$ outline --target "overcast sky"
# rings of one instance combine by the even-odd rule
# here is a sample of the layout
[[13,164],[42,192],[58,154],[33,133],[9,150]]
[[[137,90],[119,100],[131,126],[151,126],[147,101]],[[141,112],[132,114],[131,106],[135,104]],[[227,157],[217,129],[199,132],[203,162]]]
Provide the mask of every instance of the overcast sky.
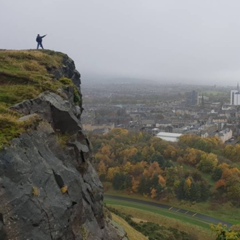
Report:
[[98,0],[0,0],[0,18],[1,26],[0,49],[23,49],[36,48],[35,38],[37,34],[48,34],[43,43],[45,48],[67,53],[75,62],[77,68],[82,75],[82,82],[92,76],[123,77],[131,77],[157,80],[163,82],[177,82],[237,85],[240,79],[240,0]]

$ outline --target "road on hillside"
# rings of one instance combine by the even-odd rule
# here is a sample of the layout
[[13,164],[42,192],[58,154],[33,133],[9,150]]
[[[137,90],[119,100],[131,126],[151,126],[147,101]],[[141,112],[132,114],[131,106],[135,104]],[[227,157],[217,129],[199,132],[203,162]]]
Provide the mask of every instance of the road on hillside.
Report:
[[179,208],[173,207],[171,206],[158,203],[152,202],[136,199],[129,198],[120,196],[116,196],[105,194],[104,197],[105,200],[118,200],[127,202],[136,203],[148,206],[153,206],[162,209],[167,210],[174,213],[174,212],[177,213],[187,216],[190,218],[196,219],[203,222],[210,224],[216,224],[221,223],[225,225],[230,228],[233,225],[229,223],[212,217],[198,213],[186,210]]

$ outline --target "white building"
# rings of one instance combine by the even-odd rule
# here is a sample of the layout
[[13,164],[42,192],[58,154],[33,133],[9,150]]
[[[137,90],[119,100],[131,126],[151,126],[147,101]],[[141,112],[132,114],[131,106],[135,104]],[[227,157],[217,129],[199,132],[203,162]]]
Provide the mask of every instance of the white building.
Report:
[[229,140],[233,137],[232,130],[230,129],[226,129],[224,130],[223,130],[216,134],[215,136],[219,137],[222,141],[224,143]]
[[160,132],[155,136],[162,139],[166,141],[173,142],[177,142],[179,140],[180,136],[184,135],[183,134],[177,133],[161,132]]
[[230,97],[230,105],[240,105],[240,94],[239,90],[231,90]]

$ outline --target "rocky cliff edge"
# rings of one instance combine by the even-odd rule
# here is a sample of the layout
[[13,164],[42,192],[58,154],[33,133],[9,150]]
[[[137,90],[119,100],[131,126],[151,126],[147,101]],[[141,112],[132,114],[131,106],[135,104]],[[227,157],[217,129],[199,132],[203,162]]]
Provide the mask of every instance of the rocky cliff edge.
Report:
[[[76,91],[74,87],[68,86],[54,91],[44,91],[35,98],[25,100],[11,106],[11,110],[19,114],[18,122],[31,122],[26,130],[0,150],[0,240],[19,240],[51,240],[55,239],[62,240],[96,240],[100,239],[109,240],[127,239],[124,232],[117,230],[108,218],[104,217],[103,198],[103,187],[91,163],[91,158],[90,144],[82,129],[80,118],[82,109],[81,101],[75,101]],[[58,67],[45,66],[53,81],[57,81],[62,78],[70,78],[78,90],[78,95],[81,96],[80,89],[80,75],[76,69],[73,61],[67,55],[61,54],[62,60]],[[0,69],[0,83],[5,84],[8,78],[1,64]],[[54,53],[44,50],[42,53],[49,57]],[[29,51],[29,60],[35,51]]]

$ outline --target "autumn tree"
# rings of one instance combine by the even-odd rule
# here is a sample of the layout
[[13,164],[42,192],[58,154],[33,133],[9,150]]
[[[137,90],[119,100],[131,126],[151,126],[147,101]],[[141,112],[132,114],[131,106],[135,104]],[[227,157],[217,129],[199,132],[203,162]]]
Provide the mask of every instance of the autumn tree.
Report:
[[121,172],[121,171],[120,167],[110,167],[107,172],[106,179],[111,182],[112,182],[114,178],[116,175],[117,174]]
[[113,182],[113,188],[116,190],[123,190],[130,189],[132,186],[132,177],[130,175],[122,173],[116,173],[116,174],[113,178],[112,184]]
[[218,160],[217,155],[211,153],[209,154],[206,153],[201,156],[201,159],[197,167],[203,172],[208,173],[213,172],[216,167],[218,163]]
[[226,188],[227,192],[226,195],[229,201],[231,201],[235,206],[240,207],[240,200],[239,202],[240,196],[240,178],[236,175],[232,175],[228,180],[226,183]]
[[220,179],[221,179],[223,171],[222,170],[220,167],[216,167],[212,172],[212,175],[211,176],[213,180],[218,181]]
[[165,189],[159,183],[159,179],[157,175],[154,175],[151,179],[144,176],[142,177],[139,185],[138,192],[144,195],[146,195],[151,196],[153,193],[153,188],[154,190],[154,197],[157,198],[157,197],[159,198],[163,189]]
[[161,168],[165,169],[163,168],[168,167],[172,166],[172,163],[168,160],[165,159],[162,154],[161,154],[157,152],[155,153],[148,159],[150,163],[157,162],[161,167]]
[[184,153],[183,158],[183,162],[192,166],[195,166],[200,162],[202,154],[204,154],[204,152],[200,150],[192,148],[187,148]]
[[105,179],[107,172],[107,168],[104,162],[105,161],[100,161],[100,163],[98,165],[98,173],[101,180],[105,180]]
[[182,146],[186,146],[197,149],[201,150],[208,153],[212,152],[215,150],[221,149],[223,145],[220,139],[216,137],[208,138],[202,138],[198,136],[194,135],[185,135],[180,137],[179,144]]
[[177,150],[174,146],[170,145],[169,144],[165,150],[164,149],[163,155],[166,159],[170,159],[177,160],[178,155],[178,151]]
[[240,144],[236,144],[238,145],[233,146],[235,145],[228,145],[225,147],[223,153],[224,151],[224,156],[228,158],[230,160],[234,162],[240,162]]
[[225,225],[221,224],[215,225],[212,224],[211,226],[211,230],[215,233],[216,236],[216,240],[239,240],[240,238],[240,226],[238,225],[234,225],[230,228],[229,228]]
[[163,172],[163,170],[162,170],[157,162],[154,162],[150,164],[148,168],[145,168],[143,173],[144,177],[151,179],[155,176],[158,176],[162,174]]
[[134,158],[137,154],[138,153],[138,149],[135,147],[130,147],[126,149],[125,148],[122,152],[121,150],[121,154],[123,161],[123,163],[129,161]]

